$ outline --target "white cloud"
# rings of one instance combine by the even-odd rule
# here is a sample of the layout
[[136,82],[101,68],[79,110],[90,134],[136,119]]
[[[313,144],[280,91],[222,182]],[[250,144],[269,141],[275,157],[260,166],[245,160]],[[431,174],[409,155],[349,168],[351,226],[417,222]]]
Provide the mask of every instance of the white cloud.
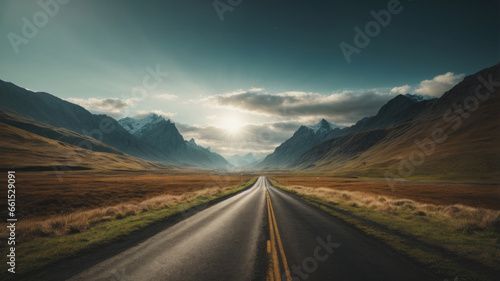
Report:
[[394,95],[398,95],[399,94],[404,95],[408,93],[411,87],[412,86],[406,85],[403,86],[395,87],[390,90],[390,94]]
[[[351,125],[364,117],[376,114],[380,107],[396,95],[409,93],[412,88],[410,85],[395,86],[389,90],[374,89],[361,91],[346,91],[327,95],[315,93],[293,91],[278,93],[269,93],[260,88],[254,88],[247,90],[240,90],[230,93],[214,95],[198,100],[211,107],[228,109],[272,117],[278,117],[306,122],[320,118],[325,118],[338,125]],[[419,84],[414,92],[416,94],[438,97],[458,83],[465,75],[449,72],[424,81]]]
[[137,115],[133,117],[136,118],[143,118],[153,113],[164,117],[166,119],[170,119],[176,115],[176,113],[164,112],[160,110],[152,110],[148,111],[140,110],[141,111],[137,111]]
[[349,92],[333,93],[329,95],[324,95],[316,93],[310,93],[295,91],[280,93],[269,93],[265,92],[261,89],[253,89],[245,91],[242,90],[227,94],[221,94],[208,97],[200,100],[209,106],[229,109],[274,117],[284,117],[288,119],[297,119],[303,122],[314,119],[325,118],[338,125],[346,125],[351,124],[364,117],[375,114],[379,108],[395,95],[395,93],[382,93],[376,90],[370,90],[359,92]]
[[430,96],[439,97],[445,92],[449,90],[459,82],[466,75],[462,74],[457,74],[456,76],[453,72],[448,72],[437,76],[430,80],[425,80],[421,82],[419,86],[414,92],[415,94],[426,95]]
[[276,121],[274,122],[267,122],[259,124],[246,124],[242,126],[237,134],[232,134],[225,129],[211,125],[203,126],[193,125],[193,126],[180,123],[176,123],[177,128],[186,140],[194,138],[198,144],[205,147],[210,146],[212,150],[227,156],[240,153],[243,154],[251,152],[261,154],[269,154],[278,146],[287,139],[291,137],[295,131],[299,128],[301,124],[296,122],[288,122]]
[[77,104],[85,108],[91,112],[95,114],[106,114],[111,116],[117,118],[121,117],[125,111],[134,106],[139,100],[134,98],[127,99],[111,98],[102,99],[96,98],[90,98],[86,99],[78,98],[68,98],[67,101]]
[[178,96],[177,95],[169,94],[156,94],[158,95],[154,95],[153,98],[157,99],[168,100],[173,100],[178,98]]

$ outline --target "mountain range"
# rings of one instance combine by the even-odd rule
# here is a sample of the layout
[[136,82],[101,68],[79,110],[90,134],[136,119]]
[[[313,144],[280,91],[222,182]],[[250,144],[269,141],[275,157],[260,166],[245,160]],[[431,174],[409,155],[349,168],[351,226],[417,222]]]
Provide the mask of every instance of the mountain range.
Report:
[[[274,170],[305,171],[343,176],[383,177],[390,180],[407,178],[424,179],[482,181],[487,182],[498,181],[500,174],[500,120],[497,113],[500,105],[499,89],[496,81],[500,81],[500,63],[467,77],[437,99],[427,99],[412,95],[398,95],[383,106],[375,116],[364,118],[351,127],[327,130],[328,126],[324,125],[325,130],[329,131],[327,139],[321,140],[310,128],[303,126],[298,129],[293,136],[282,144],[259,165],[261,169]],[[318,124],[327,124],[324,119]]]
[[241,156],[237,154],[232,155],[226,158],[228,161],[236,167],[241,168],[249,168],[253,167],[253,165],[257,164],[259,160],[255,158],[254,154],[252,153],[248,153],[242,156]]
[[500,81],[500,63],[468,76],[440,97],[432,99],[416,95],[397,95],[380,108],[376,115],[363,118],[350,127],[337,126],[323,119],[313,126],[301,126],[294,134],[260,162],[251,154],[230,156],[228,161],[218,154],[197,144],[194,139],[185,140],[173,122],[155,114],[124,118],[118,121],[108,116],[92,114],[82,107],[43,92],[34,92],[0,80],[0,119],[3,162],[0,168],[39,169],[46,170],[62,166],[74,169],[92,169],[99,166],[115,169],[138,169],[191,167],[193,166],[214,169],[248,168],[269,171],[296,171],[326,174],[336,176],[384,177],[388,179],[419,179],[456,181],[495,182],[500,178],[500,120],[497,113],[500,105],[500,90],[496,81]]
[[328,122],[323,118],[318,124],[311,126],[302,126],[294,133],[292,137],[276,148],[274,152],[266,157],[259,165],[260,167],[269,168],[279,168],[287,165],[303,153],[318,144],[334,136],[342,130],[337,126]]
[[119,124],[143,143],[169,156],[175,160],[190,165],[216,168],[223,169],[230,167],[230,163],[220,155],[196,144],[195,140],[186,141],[179,132],[174,124],[170,120],[166,120],[161,116],[155,114],[151,114],[142,118],[133,118],[129,117],[119,120]]
[[[87,150],[117,154],[125,154],[142,159],[184,166],[196,166],[219,169],[225,169],[231,165],[221,156],[204,148],[185,141],[173,123],[155,115],[137,121],[143,122],[138,131],[132,129],[125,119],[121,121],[125,128],[116,120],[106,115],[99,115],[93,114],[80,106],[43,92],[34,92],[0,80],[0,121],[11,126],[54,140],[78,146]],[[129,118],[130,123],[135,119]]]
[[318,123],[312,126],[302,126],[296,131],[292,137],[276,148],[274,152],[266,157],[259,166],[268,169],[273,169],[286,167],[294,164],[301,155],[310,149],[329,139],[360,133],[371,130],[387,127],[405,122],[411,120],[422,111],[433,103],[436,99],[428,99],[422,96],[406,94],[408,95],[398,95],[384,104],[375,116],[365,117],[352,126],[343,128],[333,124],[323,119]]
[[[136,138],[119,125],[117,121],[110,117],[105,115],[96,115],[89,112],[80,106],[61,99],[47,93],[39,92],[33,92],[17,86],[11,83],[5,82],[0,80],[0,109],[5,112],[11,112],[32,120],[55,127],[70,130],[76,133],[93,137],[104,143],[130,155],[150,160],[160,161],[169,158],[165,155],[159,155],[150,148],[143,144]],[[105,127],[110,129],[105,134],[102,129]]]

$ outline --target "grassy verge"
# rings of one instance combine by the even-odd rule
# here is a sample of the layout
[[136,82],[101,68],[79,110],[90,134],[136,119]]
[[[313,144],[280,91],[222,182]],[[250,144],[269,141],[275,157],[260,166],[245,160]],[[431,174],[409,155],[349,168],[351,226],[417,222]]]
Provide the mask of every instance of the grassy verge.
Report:
[[[120,212],[113,216],[105,216],[91,222],[83,231],[76,233],[66,233],[59,235],[53,232],[50,237],[38,237],[26,242],[19,243],[16,247],[16,277],[25,276],[27,273],[42,269],[56,262],[89,250],[95,249],[120,240],[133,232],[138,231],[146,227],[172,216],[185,212],[189,214],[190,210],[197,209],[211,201],[239,192],[255,183],[257,176],[236,187],[224,189],[217,189],[216,193],[199,195],[194,198],[165,205],[154,205],[157,207],[144,208],[139,211],[135,211],[125,210],[125,213]],[[2,280],[9,280],[14,279],[14,274],[7,274],[7,267],[4,262],[0,276]],[[2,253],[7,252],[7,248],[3,245],[0,249]]]
[[472,208],[458,205],[446,206],[440,206],[428,204],[421,204],[411,200],[399,199],[356,192],[339,191],[334,189],[285,186],[274,180],[270,179],[274,186],[297,195],[311,204],[357,228],[367,234],[383,242],[397,251],[407,256],[441,276],[452,280],[457,277],[461,280],[489,280],[487,276],[500,270],[500,247],[499,212],[490,210]]

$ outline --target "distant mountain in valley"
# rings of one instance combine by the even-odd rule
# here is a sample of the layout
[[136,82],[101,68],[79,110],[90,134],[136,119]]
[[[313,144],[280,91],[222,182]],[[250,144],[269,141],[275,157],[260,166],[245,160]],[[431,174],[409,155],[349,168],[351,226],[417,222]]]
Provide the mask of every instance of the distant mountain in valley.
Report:
[[227,160],[235,166],[239,168],[246,168],[250,167],[255,164],[258,160],[255,157],[253,153],[249,153],[242,156],[235,154],[228,157],[227,156]]
[[145,117],[137,118],[128,117],[119,120],[119,124],[121,125],[141,141],[151,147],[171,157],[177,161],[185,164],[224,169],[230,168],[231,164],[220,155],[196,144],[195,140],[186,141],[179,132],[174,123],[156,114],[151,114]]
[[338,134],[341,130],[339,126],[330,123],[323,118],[320,122],[312,126],[301,126],[294,134],[291,138],[287,140],[278,147],[277,147],[273,153],[265,157],[265,158],[259,165],[260,167],[269,168],[275,168],[287,166],[299,156],[306,151],[318,144]]

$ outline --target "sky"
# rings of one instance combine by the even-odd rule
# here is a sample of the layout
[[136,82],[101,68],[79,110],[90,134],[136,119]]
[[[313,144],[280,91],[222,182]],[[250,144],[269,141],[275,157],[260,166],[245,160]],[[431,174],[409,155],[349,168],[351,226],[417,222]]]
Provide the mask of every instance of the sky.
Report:
[[195,138],[198,144],[209,147],[225,156],[252,152],[261,157],[271,152],[303,124],[312,125],[324,118],[337,125],[348,126],[367,116],[374,115],[383,104],[398,94],[412,93],[439,97],[465,76],[498,63],[500,58],[500,5],[498,1],[366,1],[299,1],[227,0],[141,1],[53,0],[27,1],[8,0],[0,2],[0,79],[36,91],[42,91],[81,105],[94,113],[104,113],[118,119],[128,116],[142,116],[155,112],[171,119],[186,139]]

